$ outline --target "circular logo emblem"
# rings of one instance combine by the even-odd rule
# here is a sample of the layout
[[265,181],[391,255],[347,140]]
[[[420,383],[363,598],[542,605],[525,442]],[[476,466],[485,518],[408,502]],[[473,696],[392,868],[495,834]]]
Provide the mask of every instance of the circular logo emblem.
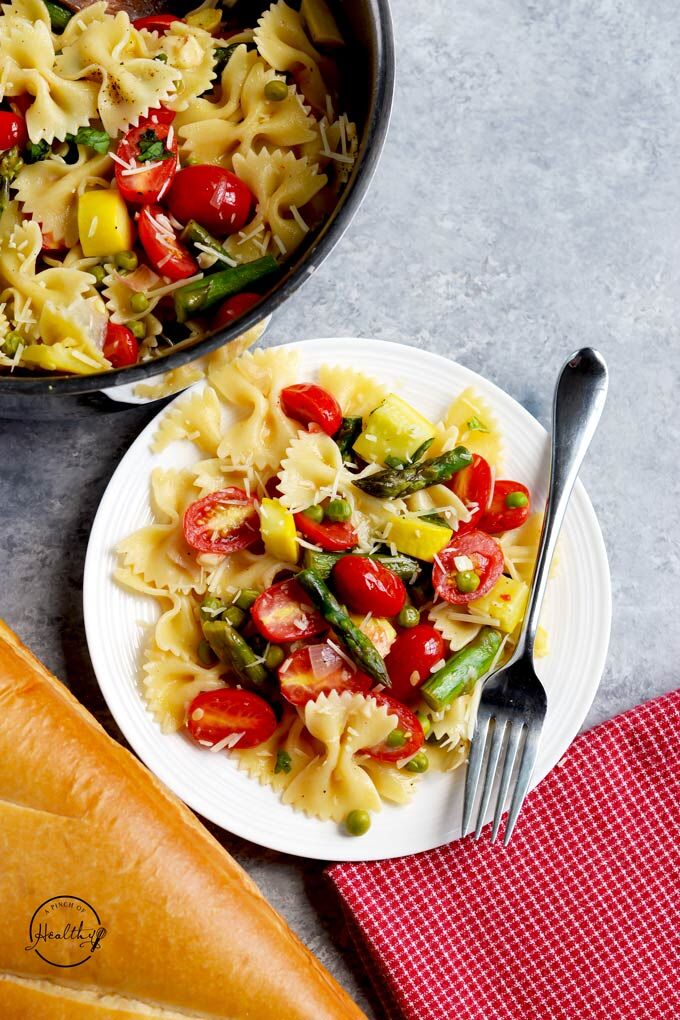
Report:
[[26,952],[33,951],[45,962],[53,966],[65,968],[75,967],[87,962],[100,947],[106,932],[95,909],[81,898],[72,896],[60,896],[48,899],[36,908],[29,925],[29,943],[25,948]]

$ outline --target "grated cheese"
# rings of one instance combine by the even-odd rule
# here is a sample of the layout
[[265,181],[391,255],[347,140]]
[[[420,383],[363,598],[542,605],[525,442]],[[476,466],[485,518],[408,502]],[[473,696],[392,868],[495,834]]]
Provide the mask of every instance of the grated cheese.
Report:
[[289,207],[294,220],[303,232],[307,233],[310,229],[302,217],[298,209],[294,204]]
[[161,161],[152,161],[139,166],[129,166],[122,170],[121,171],[121,176],[130,177],[152,171],[161,166]]
[[234,267],[238,265],[237,261],[232,259],[228,256],[210,247],[199,242],[194,242],[194,247],[207,254],[214,257],[215,259],[223,262],[229,266]]
[[97,230],[98,224],[98,217],[94,216],[91,222],[88,232],[88,238],[93,238]]

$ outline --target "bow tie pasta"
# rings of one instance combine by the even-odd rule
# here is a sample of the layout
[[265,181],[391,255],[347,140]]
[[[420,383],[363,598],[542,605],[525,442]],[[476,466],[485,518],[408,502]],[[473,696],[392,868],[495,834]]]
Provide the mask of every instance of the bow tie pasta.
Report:
[[252,310],[286,269],[286,263],[331,213],[357,156],[356,127],[340,110],[338,52],[345,45],[326,0],[305,0],[299,12],[277,0],[252,24],[237,24],[241,10],[204,5],[166,22],[152,16],[135,19],[100,0],[76,12],[43,0],[13,0],[0,6],[0,100],[5,102],[0,125],[0,207],[33,227],[15,250],[11,229],[0,234],[0,372],[21,374],[23,370],[83,374],[127,367],[160,356],[179,342],[190,344]]
[[[158,603],[158,618],[147,635],[141,687],[150,711],[164,731],[182,730],[202,748],[229,753],[238,768],[278,796],[282,804],[326,823],[342,823],[349,834],[361,835],[384,803],[407,805],[427,770],[453,771],[466,762],[482,679],[511,655],[519,634],[540,532],[540,515],[530,514],[530,491],[519,482],[496,480],[490,461],[457,442],[459,435],[480,441],[490,459],[501,451],[501,429],[492,409],[469,387],[433,416],[349,365],[322,365],[314,380],[301,379],[298,351],[286,347],[259,350],[211,365],[208,380],[174,402],[163,414],[151,448],[163,460],[181,442],[183,468],[156,467],[150,478],[152,521],[119,544],[116,578],[130,592]],[[536,654],[547,654],[547,636],[541,632]]]

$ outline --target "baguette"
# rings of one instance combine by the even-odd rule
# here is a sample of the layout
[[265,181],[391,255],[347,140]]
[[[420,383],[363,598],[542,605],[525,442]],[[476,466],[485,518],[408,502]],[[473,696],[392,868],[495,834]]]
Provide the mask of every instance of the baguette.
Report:
[[[252,881],[189,811],[127,751],[109,737],[82,705],[45,669],[0,620],[0,907],[0,1016],[5,1020],[128,1020],[150,1017],[172,1020],[366,1020],[360,1010],[266,902]],[[99,931],[89,940],[71,924],[69,938],[53,939],[75,915],[85,919],[85,931]]]

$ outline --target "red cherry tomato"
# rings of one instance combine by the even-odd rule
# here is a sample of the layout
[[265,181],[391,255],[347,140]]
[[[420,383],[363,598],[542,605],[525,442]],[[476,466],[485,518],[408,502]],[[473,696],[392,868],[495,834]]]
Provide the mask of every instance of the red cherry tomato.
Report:
[[334,397],[324,389],[314,384],[303,383],[289,386],[281,390],[281,401],[283,409],[286,415],[306,425],[312,422],[319,426],[327,435],[332,436],[337,432],[342,423],[342,410]]
[[158,14],[140,18],[133,21],[135,29],[140,30],[144,29],[162,34],[165,34],[173,23],[179,21],[181,22],[185,20],[171,14]]
[[232,746],[239,749],[253,748],[269,739],[277,727],[276,715],[270,705],[257,694],[237,688],[222,688],[217,690],[199,693],[190,704],[187,713],[187,727],[193,739],[213,746],[225,738],[237,734],[242,735]]
[[294,641],[318,635],[328,628],[321,615],[310,605],[309,600],[304,591],[294,579],[289,579],[273,585],[258,597],[251,609],[251,619],[260,634],[269,641],[278,642]]
[[[170,121],[165,118],[170,111],[159,111],[153,111],[154,116],[164,118],[154,123],[150,117],[128,132],[119,144],[116,155],[127,166],[122,166],[117,160],[115,164],[115,173],[118,189],[126,202],[138,206],[147,205],[159,201],[167,191],[177,171],[178,147]],[[151,132],[163,145],[163,151],[172,154],[160,159],[150,159],[148,163],[139,161],[140,152],[140,141],[144,141],[145,137],[152,141]],[[172,137],[168,140],[172,130]],[[143,170],[148,165],[149,169]]]
[[174,120],[176,116],[176,112],[164,107],[151,108],[147,115],[139,120],[140,127],[143,123],[146,127],[158,124],[171,124]]
[[421,748],[424,742],[424,734],[419,720],[411,710],[390,696],[380,693],[371,693],[370,697],[375,699],[379,705],[386,707],[390,714],[397,717],[395,728],[402,730],[406,738],[406,742],[399,747],[389,747],[384,741],[370,748],[362,749],[362,753],[382,761],[391,762],[397,762],[412,756]]
[[[509,480],[496,480],[491,504],[487,510],[478,522],[479,529],[491,534],[496,534],[506,531],[516,529],[525,523],[530,513],[530,494],[528,489],[520,483]],[[510,494],[516,492],[522,493],[527,499],[526,507],[508,507],[505,500]]]
[[376,616],[387,617],[397,615],[404,606],[406,599],[406,590],[400,578],[382,564],[363,556],[354,555],[341,558],[333,568],[332,575],[334,587],[340,601],[347,604],[354,612],[365,614],[371,612]]
[[303,705],[319,696],[332,690],[348,690],[354,692],[368,692],[373,682],[370,677],[360,671],[350,668],[347,662],[327,643],[298,648],[283,664],[278,673],[283,697],[291,703],[297,705]]
[[246,313],[262,299],[260,294],[242,292],[227,299],[220,305],[211,322],[211,330],[218,330],[226,327]]
[[400,631],[384,661],[391,681],[390,695],[402,703],[409,704],[417,700],[419,695],[419,688],[429,677],[433,666],[445,657],[445,643],[440,633],[429,624],[419,624],[412,628]]
[[[435,559],[432,575],[432,583],[439,597],[452,604],[464,604],[475,600],[488,593],[495,584],[503,570],[503,553],[498,543],[484,532],[477,530],[455,538]],[[460,557],[468,557],[481,582],[474,592],[461,592],[456,583],[456,574],[462,569],[454,561]]]
[[17,113],[6,111],[0,111],[0,151],[5,151],[15,146],[23,149],[28,141],[28,134],[24,117]]
[[138,342],[131,330],[125,325],[108,322],[103,348],[103,354],[111,363],[114,368],[123,368],[137,363],[139,352]]
[[199,272],[199,266],[187,249],[178,241],[171,224],[162,209],[157,205],[144,206],[139,214],[138,221],[139,239],[151,264],[159,273],[173,281],[187,278]]
[[478,527],[478,521],[485,512],[490,502],[493,488],[493,474],[490,466],[484,458],[477,454],[473,454],[472,463],[466,468],[456,474],[447,484],[466,505],[476,504],[477,508],[472,510],[470,522],[460,522],[456,534],[459,536]]
[[209,494],[189,505],[185,512],[183,520],[183,528],[186,541],[194,549],[199,551],[224,555],[246,548],[251,545],[260,537],[259,520],[254,500],[238,487],[229,487]]
[[35,100],[34,96],[28,93],[22,93],[22,94],[9,98],[8,101],[11,108],[14,112],[24,117],[28,110]]
[[318,523],[312,520],[302,512],[294,514],[296,528],[305,538],[325,551],[344,551],[355,547],[358,541],[357,534],[349,522],[329,522],[325,521]]
[[242,229],[248,220],[254,199],[247,185],[231,172],[217,166],[204,164],[185,167],[177,174],[167,199],[172,214],[182,223],[194,218],[209,231],[218,236],[223,237]]

